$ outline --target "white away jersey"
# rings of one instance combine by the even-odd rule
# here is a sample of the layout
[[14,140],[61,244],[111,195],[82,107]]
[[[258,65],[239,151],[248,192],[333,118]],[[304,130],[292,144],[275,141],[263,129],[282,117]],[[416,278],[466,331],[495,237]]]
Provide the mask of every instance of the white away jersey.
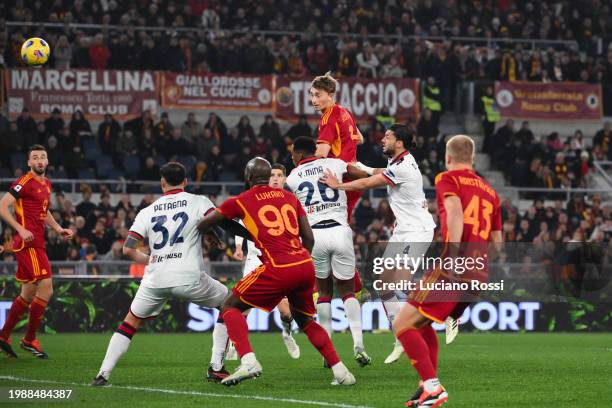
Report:
[[342,180],[343,176],[347,171],[347,163],[341,160],[333,158],[320,158],[312,157],[307,159],[302,160],[298,166],[293,170],[287,178],[286,182],[289,188],[297,197],[301,203],[308,217],[310,226],[324,220],[333,220],[343,225],[348,225],[347,204],[346,192],[342,190],[335,190],[324,184],[318,181],[324,174],[327,169],[331,170],[336,176],[338,180]]
[[149,238],[150,258],[143,277],[142,284],[152,288],[165,288],[191,284],[199,281],[200,275],[204,270],[204,266],[201,243],[201,237],[197,229],[197,225],[204,215],[214,208],[213,203],[206,197],[185,192],[181,190],[174,190],[167,193],[150,205],[139,212],[129,232],[143,239]]
[[389,161],[388,165],[382,174],[388,182],[387,191],[390,205],[396,219],[396,223],[395,230],[402,232],[425,231],[432,230],[436,227],[432,216],[428,210],[428,204],[423,189],[422,175],[414,158],[410,153],[406,151],[394,159]]

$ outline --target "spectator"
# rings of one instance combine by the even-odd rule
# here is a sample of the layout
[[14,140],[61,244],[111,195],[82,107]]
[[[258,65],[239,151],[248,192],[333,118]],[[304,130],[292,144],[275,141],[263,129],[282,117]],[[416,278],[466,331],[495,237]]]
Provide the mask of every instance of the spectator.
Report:
[[115,152],[115,147],[117,143],[121,131],[121,127],[118,122],[114,119],[112,115],[108,113],[104,115],[104,121],[99,125],[97,135],[99,145],[103,153],[112,156]]
[[[290,137],[292,141],[301,136],[312,137],[312,129],[308,123],[306,115],[301,114],[299,118],[297,123],[291,126],[285,135]],[[284,149],[285,145],[283,141],[278,140],[272,145],[280,150]]]
[[209,116],[207,123],[205,124],[205,128],[210,130],[213,136],[217,142],[221,142],[222,140],[226,139],[228,134],[227,132],[227,128],[224,122],[220,119],[216,113],[212,112]]
[[184,72],[187,68],[183,51],[182,51],[177,37],[174,34],[170,39],[169,45],[167,49],[164,53],[165,69],[169,71],[180,72]]
[[187,114],[187,119],[181,127],[181,137],[190,143],[194,143],[201,136],[203,131],[203,127],[201,123],[197,121],[193,112]]
[[238,131],[238,136],[242,141],[246,138],[252,141],[255,139],[255,134],[253,128],[250,123],[250,119],[244,114],[240,119],[238,124],[236,127]]
[[[96,209],[96,205],[91,202],[92,194],[92,188],[88,185],[82,185],[81,190],[82,197],[82,201],[76,206],[76,215],[84,218],[84,220],[88,218],[92,212]],[[81,228],[85,228],[84,224],[83,226],[78,227]]]
[[423,111],[423,114],[419,120],[417,127],[417,135],[422,136],[426,139],[424,140],[436,139],[439,133],[439,130],[436,123],[433,120],[432,111],[426,107]]
[[69,125],[70,131],[70,138],[76,142],[76,144],[80,144],[80,140],[84,137],[91,136],[91,128],[89,122],[85,118],[81,110],[76,110],[73,114]]
[[384,64],[381,70],[381,78],[402,78],[404,74],[402,69],[399,65],[399,63],[396,57],[392,56],[388,63]]
[[116,153],[122,158],[129,155],[133,155],[137,154],[138,150],[138,145],[136,140],[131,130],[124,130],[118,140],[116,147]]
[[155,162],[153,158],[149,156],[145,159],[144,166],[140,170],[138,177],[139,180],[154,181],[158,181],[160,178],[159,166]]
[[377,78],[377,68],[379,65],[379,60],[373,52],[372,46],[366,42],[363,47],[363,51],[358,53],[356,59],[358,68],[357,72],[357,76],[362,77],[373,78]]
[[156,124],[154,128],[153,135],[155,140],[162,139],[167,140],[170,136],[174,125],[170,121],[167,112],[163,112],[161,115],[160,121]]
[[165,151],[166,155],[169,160],[175,160],[177,156],[186,155],[190,155],[192,146],[190,142],[185,139],[181,137],[181,130],[177,128],[173,128],[171,135],[171,138]]
[[203,130],[202,135],[196,140],[195,145],[196,154],[199,159],[205,159],[209,155],[212,150],[212,147],[218,144],[216,140],[213,137],[210,129],[207,128]]
[[259,134],[269,143],[274,146],[280,147],[283,143],[282,140],[283,140],[278,123],[275,121],[271,115],[266,115],[264,122],[260,127]]
[[89,57],[91,68],[96,69],[105,69],[110,58],[111,54],[109,49],[104,42],[104,35],[101,33],[97,33],[95,37],[93,43],[89,48]]
[[67,173],[70,178],[79,178],[79,171],[87,169],[88,165],[80,146],[76,145],[71,151],[65,154],[63,162]]
[[63,127],[64,127],[65,123],[61,116],[61,111],[57,108],[53,108],[51,116],[44,121],[45,128],[48,135],[55,135],[55,136],[59,135]]
[[58,40],[53,49],[53,55],[55,59],[55,69],[69,69],[71,66],[72,52],[72,48],[70,44],[66,35],[60,35]]

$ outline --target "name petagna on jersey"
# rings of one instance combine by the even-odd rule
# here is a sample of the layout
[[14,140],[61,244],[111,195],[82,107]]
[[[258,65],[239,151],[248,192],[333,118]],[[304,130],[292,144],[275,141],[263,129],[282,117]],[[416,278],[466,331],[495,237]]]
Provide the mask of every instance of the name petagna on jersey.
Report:
[[187,200],[179,200],[179,201],[164,203],[155,204],[154,207],[154,212],[170,210],[182,207],[186,207],[188,204],[187,205]]

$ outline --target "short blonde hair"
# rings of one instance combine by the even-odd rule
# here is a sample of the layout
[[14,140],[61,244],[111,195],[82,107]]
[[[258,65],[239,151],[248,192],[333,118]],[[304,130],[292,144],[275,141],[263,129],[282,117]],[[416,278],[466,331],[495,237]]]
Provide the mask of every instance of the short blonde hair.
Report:
[[311,87],[320,90],[324,91],[331,94],[335,94],[339,87],[339,83],[331,74],[329,71],[325,74],[320,76],[315,77],[311,83]]
[[474,161],[475,149],[475,144],[472,138],[466,135],[455,135],[449,139],[446,145],[446,152],[455,162],[472,165]]

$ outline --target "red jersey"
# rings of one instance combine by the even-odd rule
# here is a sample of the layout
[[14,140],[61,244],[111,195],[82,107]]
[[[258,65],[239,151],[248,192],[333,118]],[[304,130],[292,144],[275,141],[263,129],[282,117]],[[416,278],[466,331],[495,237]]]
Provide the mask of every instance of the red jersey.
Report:
[[325,143],[331,146],[328,158],[338,158],[348,163],[352,163],[356,162],[357,143],[360,139],[359,135],[359,131],[352,115],[348,110],[338,104],[334,104],[332,107],[327,109],[323,114],[319,123],[317,143]]
[[489,241],[491,231],[498,231],[502,229],[501,212],[501,202],[496,191],[483,179],[470,170],[455,170],[441,173],[436,176],[435,183],[436,194],[441,226],[441,232],[444,242],[448,242],[447,216],[444,205],[444,199],[449,196],[458,196],[461,201],[464,217],[464,227],[461,242],[485,243]]
[[50,181],[46,178],[42,181],[37,180],[31,171],[11,184],[9,193],[13,195],[16,200],[14,208],[17,221],[34,235],[34,239],[28,243],[24,242],[18,234],[15,235],[13,247],[15,252],[22,250],[24,248],[45,248],[45,233],[46,219],[48,211],[52,187]]
[[311,257],[307,250],[303,247],[300,239],[298,218],[306,215],[301,204],[294,194],[282,189],[274,188],[264,185],[259,185],[225,201],[217,210],[228,219],[240,218],[251,235],[257,248],[262,252],[261,258],[264,264],[268,263],[277,268],[289,267],[311,262]]

